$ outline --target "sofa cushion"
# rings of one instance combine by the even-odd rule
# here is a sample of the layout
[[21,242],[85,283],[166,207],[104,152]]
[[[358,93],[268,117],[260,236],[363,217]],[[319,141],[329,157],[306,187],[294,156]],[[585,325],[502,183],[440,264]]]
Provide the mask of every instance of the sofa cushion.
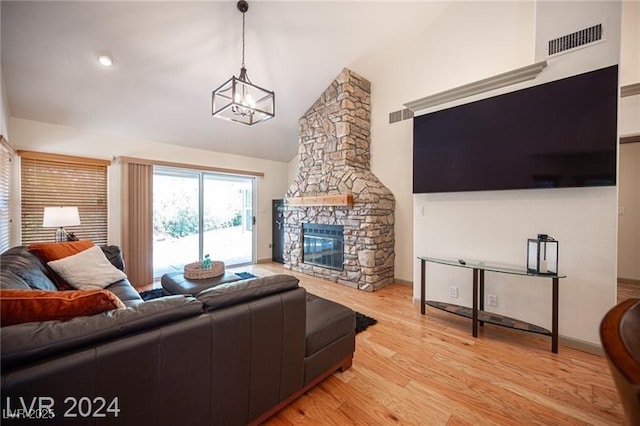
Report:
[[1,366],[3,370],[30,363],[39,359],[112,338],[120,337],[185,318],[202,314],[202,304],[194,298],[182,296],[168,296],[123,309],[118,309],[87,317],[77,317],[65,322],[59,321],[32,322],[3,327],[0,334]]
[[352,310],[338,303],[307,293],[306,326],[306,345],[305,356],[309,356],[333,342],[350,333],[355,333],[355,312]]
[[78,253],[94,246],[93,240],[81,240],[71,242],[47,242],[31,243],[26,249],[35,254],[42,262],[49,272],[56,287],[60,290],[66,290],[74,288],[48,266],[48,262],[58,260]]
[[65,321],[78,316],[86,316],[98,314],[106,311],[125,307],[123,303],[112,293],[106,290],[76,291],[48,291],[1,289],[0,294],[0,325],[6,326],[28,322],[55,320]]
[[121,251],[119,246],[111,245],[104,245],[100,247],[111,264],[112,264],[121,271],[125,272],[125,266]]
[[61,259],[48,262],[48,266],[52,268],[55,272],[74,288],[81,289],[101,289],[113,283],[121,280],[127,278],[125,274],[110,263],[101,249],[97,245],[75,254]]
[[264,297],[268,295],[293,289],[298,287],[298,279],[289,275],[280,274],[272,276],[236,281],[219,285],[203,291],[196,296],[202,302],[207,310],[212,310]]
[[144,302],[139,293],[131,284],[128,279],[124,279],[108,286],[105,289],[110,291],[116,295],[127,307],[131,307]]
[[48,290],[52,291],[57,289],[52,278],[52,274],[35,254],[28,252],[24,246],[11,248],[0,255],[0,288],[15,289],[25,289]]

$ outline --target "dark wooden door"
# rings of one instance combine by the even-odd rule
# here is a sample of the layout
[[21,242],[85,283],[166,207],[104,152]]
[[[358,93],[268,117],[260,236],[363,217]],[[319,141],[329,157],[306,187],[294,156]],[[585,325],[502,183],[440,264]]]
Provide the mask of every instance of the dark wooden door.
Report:
[[272,229],[272,260],[280,263],[284,263],[284,255],[283,257],[284,249],[284,200],[280,199],[276,200],[272,200],[272,216],[273,220]]

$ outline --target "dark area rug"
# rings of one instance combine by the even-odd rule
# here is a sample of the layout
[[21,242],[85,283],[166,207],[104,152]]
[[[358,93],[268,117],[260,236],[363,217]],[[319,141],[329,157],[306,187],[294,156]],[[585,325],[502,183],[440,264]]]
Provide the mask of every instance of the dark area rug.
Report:
[[243,279],[246,279],[255,278],[256,276],[250,273],[246,272],[237,272],[239,273],[234,273],[238,276]]
[[163,289],[159,288],[161,289],[155,289],[148,291],[141,292],[139,293],[141,297],[144,301],[146,301],[158,298],[163,297]]
[[371,326],[377,323],[377,320],[371,317],[365,315],[358,312],[356,312],[356,334],[361,332],[365,330],[370,326]]

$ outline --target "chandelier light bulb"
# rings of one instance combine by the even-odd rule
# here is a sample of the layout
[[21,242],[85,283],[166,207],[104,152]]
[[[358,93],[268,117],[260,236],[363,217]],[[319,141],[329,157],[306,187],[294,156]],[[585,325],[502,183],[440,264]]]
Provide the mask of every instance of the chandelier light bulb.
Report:
[[250,106],[251,108],[255,108],[256,104],[255,100],[253,98],[250,94],[247,94],[243,103],[246,105]]

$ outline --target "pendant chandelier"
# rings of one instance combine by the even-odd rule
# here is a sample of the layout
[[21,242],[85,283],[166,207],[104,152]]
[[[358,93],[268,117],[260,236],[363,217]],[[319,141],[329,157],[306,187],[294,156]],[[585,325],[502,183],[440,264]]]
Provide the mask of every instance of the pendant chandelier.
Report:
[[219,87],[212,94],[212,116],[250,126],[275,117],[275,96],[274,92],[264,89],[252,83],[248,76],[245,64],[245,15],[249,6],[245,0],[239,0],[237,5],[238,10],[242,13],[242,62],[239,77],[233,76]]

